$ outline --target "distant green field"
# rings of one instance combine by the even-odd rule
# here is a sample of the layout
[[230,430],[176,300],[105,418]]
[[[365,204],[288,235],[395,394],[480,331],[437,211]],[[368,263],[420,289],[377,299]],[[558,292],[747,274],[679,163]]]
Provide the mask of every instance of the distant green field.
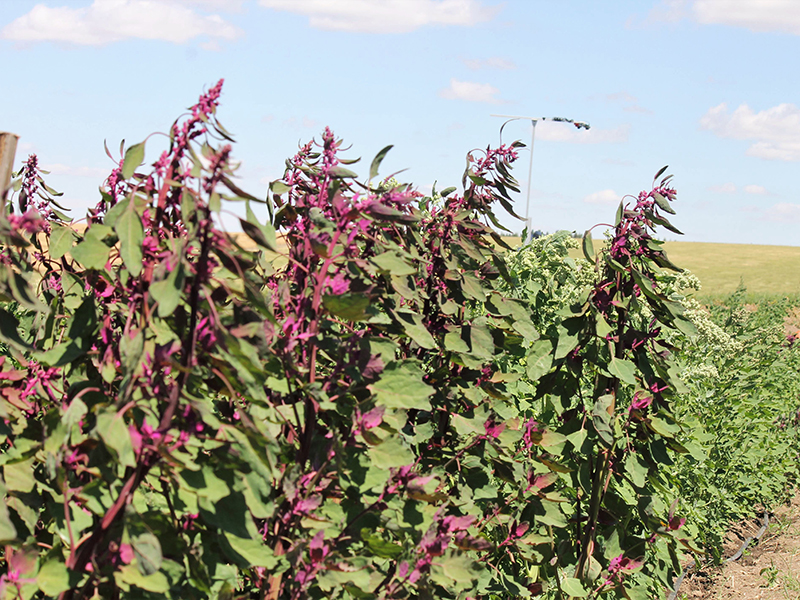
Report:
[[[703,285],[700,296],[723,296],[735,291],[741,282],[746,286],[748,295],[756,296],[789,295],[800,295],[800,247],[738,244],[724,244],[689,242],[666,242],[665,247],[670,260],[678,266],[687,269],[699,277]],[[519,244],[519,238],[505,238],[512,247]],[[578,249],[574,256],[583,256]]]
[[672,263],[689,270],[699,277],[704,286],[700,294],[713,296],[729,294],[735,290],[741,281],[750,295],[800,295],[800,247],[735,244],[724,244],[681,242],[668,242],[664,245]]

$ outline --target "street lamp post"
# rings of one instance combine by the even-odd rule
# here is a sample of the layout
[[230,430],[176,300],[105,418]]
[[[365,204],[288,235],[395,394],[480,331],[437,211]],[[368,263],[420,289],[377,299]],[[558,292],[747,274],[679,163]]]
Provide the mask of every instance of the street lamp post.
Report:
[[532,220],[530,216],[530,198],[532,177],[533,152],[535,137],[536,125],[538,121],[543,121],[548,120],[556,122],[563,122],[573,124],[576,128],[581,129],[589,130],[590,126],[588,123],[560,117],[554,117],[548,118],[544,117],[538,118],[523,116],[504,115],[492,114],[491,117],[500,117],[508,119],[501,125],[500,133],[502,142],[502,131],[506,124],[512,121],[521,119],[530,120],[532,127],[530,150],[529,173],[527,187],[526,206],[525,219],[527,231],[527,237],[526,242],[532,237]]

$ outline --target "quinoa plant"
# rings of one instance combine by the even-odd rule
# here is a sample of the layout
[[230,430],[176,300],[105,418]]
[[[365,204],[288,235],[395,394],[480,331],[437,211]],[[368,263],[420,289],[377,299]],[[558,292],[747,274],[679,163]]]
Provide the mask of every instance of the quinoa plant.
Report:
[[[654,270],[671,266],[651,232],[665,221],[675,194],[665,179],[620,210],[610,250],[596,261],[597,281],[553,330],[544,331],[531,303],[502,293],[513,282],[504,259],[496,206],[511,210],[510,194],[519,189],[509,170],[521,143],[469,154],[461,194],[451,187],[425,197],[408,185],[376,179],[388,146],[372,160],[367,179],[359,180],[331,130],[300,148],[264,201],[241,190],[235,181],[231,137],[216,119],[222,81],[171,127],[166,148],[153,163],[145,164],[146,141],[123,150],[82,230],[65,220],[30,163],[20,185],[29,199],[44,189],[44,205],[20,202],[20,210],[1,222],[0,295],[17,306],[0,308],[0,334],[7,349],[0,365],[2,570],[0,596],[10,598],[359,598],[644,597],[670,581],[680,543],[690,547],[675,508],[658,501],[657,491],[681,432],[669,409],[671,395],[680,387],[663,330],[690,328],[679,304],[660,292]],[[220,228],[218,216],[232,201],[245,204],[240,224],[247,241]],[[265,203],[269,221],[258,220],[250,206]]]

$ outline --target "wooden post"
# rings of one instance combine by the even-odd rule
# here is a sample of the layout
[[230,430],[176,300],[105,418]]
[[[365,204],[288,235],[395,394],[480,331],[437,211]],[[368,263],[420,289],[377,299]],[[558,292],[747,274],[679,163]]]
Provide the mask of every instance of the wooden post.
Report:
[[0,216],[5,215],[6,205],[6,198],[12,175],[18,137],[16,134],[0,131]]

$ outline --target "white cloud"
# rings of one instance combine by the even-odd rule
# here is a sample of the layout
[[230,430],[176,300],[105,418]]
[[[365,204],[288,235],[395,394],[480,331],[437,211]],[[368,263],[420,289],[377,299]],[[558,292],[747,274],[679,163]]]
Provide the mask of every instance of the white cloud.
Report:
[[652,8],[645,22],[647,23],[656,22],[676,23],[684,19],[688,15],[687,8],[687,0],[664,0],[659,4]]
[[54,175],[62,175],[84,177],[99,179],[105,179],[111,172],[112,168],[88,167],[83,166],[77,167],[56,163],[49,164],[45,163],[42,168]]
[[719,24],[744,27],[753,31],[762,32],[774,31],[800,35],[800,4],[795,0],[697,0],[693,3],[692,10],[694,19],[701,24]]
[[598,96],[602,99],[611,102],[616,102],[635,103],[638,99],[625,91]]
[[500,57],[491,57],[486,59],[462,59],[463,63],[471,70],[491,69],[492,70],[513,70],[517,68],[517,66],[512,60]]
[[471,26],[490,20],[500,7],[485,7],[477,0],[265,0],[259,0],[259,4],[266,8],[286,11],[307,16],[311,27],[324,30],[345,31],[373,33],[406,33],[428,25],[459,26]]
[[455,79],[451,79],[449,88],[440,89],[439,96],[448,99],[453,99],[496,104],[504,102],[498,96],[499,90],[489,84],[485,84],[474,82],[462,81]]
[[746,103],[740,106],[732,113],[728,113],[728,106],[724,103],[710,109],[700,120],[701,128],[711,131],[719,137],[754,141],[746,154],[771,160],[800,161],[800,109],[792,104],[781,104],[763,111],[756,113]]
[[571,124],[546,121],[540,121],[536,128],[536,138],[544,140],[583,144],[606,143],[620,143],[627,142],[630,126],[625,124],[613,129],[599,129],[579,130]]
[[746,193],[756,195],[773,195],[764,187],[759,185],[755,185],[751,184],[752,185],[745,185],[743,189]]
[[583,201],[590,204],[611,205],[616,205],[620,203],[621,196],[611,189],[607,189],[592,193],[584,197]]
[[712,25],[716,24],[746,28],[758,32],[779,32],[800,35],[800,4],[795,0],[694,0],[690,3],[686,0],[664,0],[650,11],[645,23],[659,22],[674,23],[689,17],[700,24]]
[[776,221],[785,223],[790,222],[800,222],[800,204],[784,203],[778,203],[773,205],[764,212],[764,219],[771,221]]
[[589,97],[593,100],[602,100],[606,102],[624,104],[623,111],[646,114],[652,114],[652,112],[648,109],[638,105],[638,99],[634,96],[624,91],[619,92]]
[[127,39],[162,40],[180,44],[201,36],[231,40],[243,34],[240,30],[217,15],[202,15],[182,4],[165,0],[94,0],[90,6],[78,8],[62,7],[49,7],[42,4],[35,5],[31,11],[5,26],[0,33],[1,38],[24,42],[54,41],[83,45],[102,45]]
[[197,7],[203,10],[208,11],[233,12],[237,12],[241,10],[244,2],[244,0],[171,0],[174,2]]
[[737,188],[735,184],[729,182],[719,185],[709,186],[708,190],[715,193],[720,193],[731,194],[736,192]]

